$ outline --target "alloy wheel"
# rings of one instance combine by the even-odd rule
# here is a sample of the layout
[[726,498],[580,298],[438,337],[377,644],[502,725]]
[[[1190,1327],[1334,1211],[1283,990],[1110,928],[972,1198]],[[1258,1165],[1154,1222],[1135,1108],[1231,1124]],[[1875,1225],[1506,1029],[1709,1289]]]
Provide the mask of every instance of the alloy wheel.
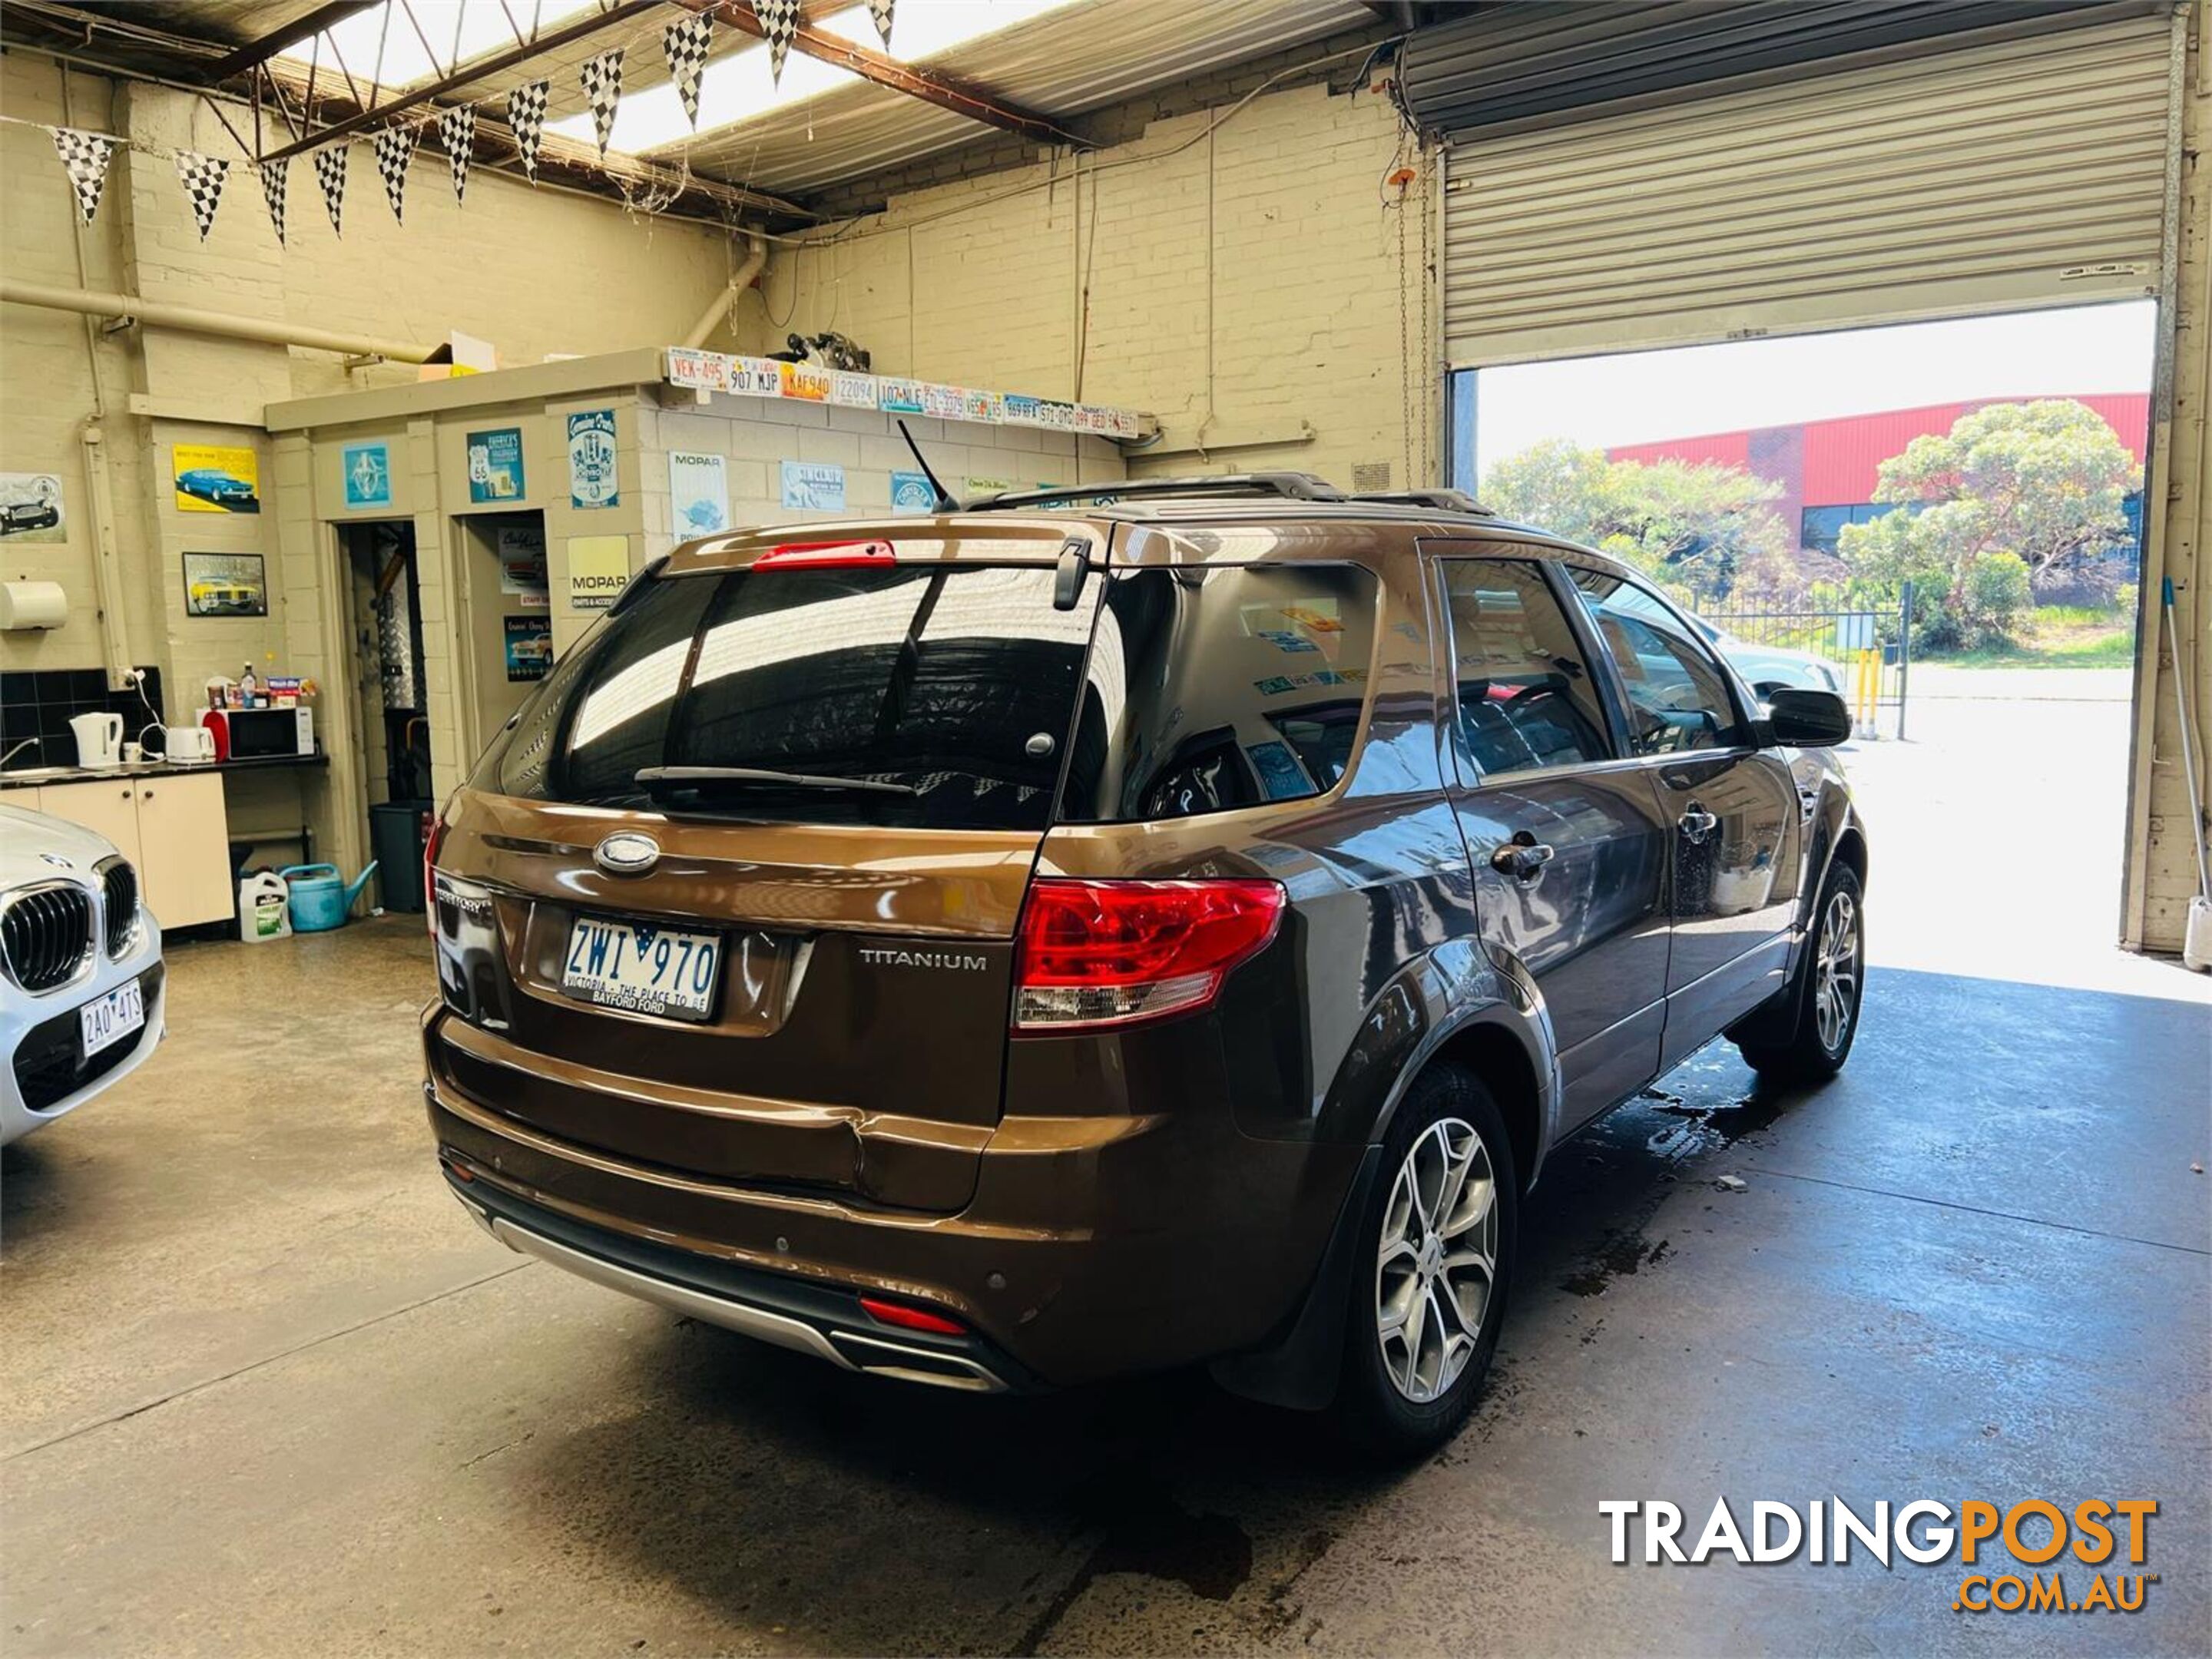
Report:
[[1834,892],[1825,910],[1816,949],[1814,994],[1815,1029],[1823,1048],[1832,1056],[1840,1051],[1856,1016],[1860,973],[1858,921],[1855,902],[1848,891]]
[[1382,1219],[1376,1270],[1376,1329],[1384,1369],[1398,1392],[1417,1405],[1434,1401],[1453,1387],[1476,1349],[1494,1290],[1498,1218],[1492,1160],[1478,1131],[1464,1120],[1449,1116],[1425,1128],[1407,1152],[1393,1182]]

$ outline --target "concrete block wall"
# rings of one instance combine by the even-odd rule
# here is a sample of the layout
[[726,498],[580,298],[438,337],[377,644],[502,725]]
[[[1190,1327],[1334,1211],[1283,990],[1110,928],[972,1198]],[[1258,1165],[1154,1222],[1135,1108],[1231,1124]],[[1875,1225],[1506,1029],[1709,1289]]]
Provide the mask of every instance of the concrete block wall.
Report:
[[[758,297],[736,312],[740,350],[772,349],[787,331],[842,331],[871,350],[877,370],[1144,408],[1163,418],[1163,444],[1132,459],[1136,474],[1270,468],[1314,471],[1346,485],[1357,464],[1387,462],[1393,483],[1436,482],[1435,378],[1420,328],[1420,224],[1384,210],[1380,185],[1401,143],[1397,115],[1383,97],[1316,82],[1146,124],[1139,135],[1076,161],[1065,156],[903,191],[892,187],[885,208],[777,248]],[[1417,183],[1410,214],[1428,198]]]
[[[642,527],[641,565],[690,538],[673,520],[667,465],[670,451],[719,454],[726,457],[733,526],[745,527],[890,514],[891,473],[916,470],[911,455],[886,413],[793,402],[716,394],[708,404],[672,408],[642,402],[636,410]],[[1101,437],[903,416],[938,475],[955,495],[970,494],[987,485],[1009,489],[1103,483],[1127,476],[1118,447]],[[787,460],[835,463],[846,469],[847,508],[843,513],[789,508],[781,503],[781,464]]]

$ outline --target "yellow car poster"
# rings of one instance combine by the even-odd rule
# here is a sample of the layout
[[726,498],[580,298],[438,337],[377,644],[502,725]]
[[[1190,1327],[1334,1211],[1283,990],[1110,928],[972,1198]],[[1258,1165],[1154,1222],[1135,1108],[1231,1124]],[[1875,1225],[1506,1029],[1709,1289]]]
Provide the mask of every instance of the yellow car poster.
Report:
[[175,507],[179,511],[204,513],[259,514],[258,456],[252,448],[180,444],[173,447],[173,477]]

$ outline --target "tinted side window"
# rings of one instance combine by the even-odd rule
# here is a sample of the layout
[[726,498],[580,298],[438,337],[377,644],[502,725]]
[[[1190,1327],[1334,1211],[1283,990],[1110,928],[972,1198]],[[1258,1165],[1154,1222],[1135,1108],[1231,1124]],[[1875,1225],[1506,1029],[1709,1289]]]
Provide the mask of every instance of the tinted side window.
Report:
[[1485,778],[1534,769],[1609,759],[1601,703],[1572,629],[1537,565],[1525,562],[1450,558],[1441,562],[1451,635],[1458,726],[1466,750]]
[[1641,587],[1598,572],[1576,570],[1574,575],[1620,676],[1628,700],[1632,749],[1639,757],[1735,745],[1743,741],[1724,676],[1692,626]]
[[1365,707],[1378,602],[1373,573],[1356,565],[1313,562],[1275,565],[1151,567],[1120,571],[1108,580],[1092,646],[1059,816],[1063,823],[1109,823],[1176,817],[1322,794],[1344,777]]

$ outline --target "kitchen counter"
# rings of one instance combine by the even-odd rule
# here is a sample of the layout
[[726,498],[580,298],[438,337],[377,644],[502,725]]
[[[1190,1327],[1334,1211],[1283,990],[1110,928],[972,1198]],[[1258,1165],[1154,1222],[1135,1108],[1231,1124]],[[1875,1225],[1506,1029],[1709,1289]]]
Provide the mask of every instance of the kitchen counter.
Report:
[[319,750],[314,753],[243,758],[219,762],[173,763],[164,760],[144,761],[107,768],[40,765],[0,771],[0,790],[49,787],[121,778],[215,773],[222,774],[327,766],[327,756]]

